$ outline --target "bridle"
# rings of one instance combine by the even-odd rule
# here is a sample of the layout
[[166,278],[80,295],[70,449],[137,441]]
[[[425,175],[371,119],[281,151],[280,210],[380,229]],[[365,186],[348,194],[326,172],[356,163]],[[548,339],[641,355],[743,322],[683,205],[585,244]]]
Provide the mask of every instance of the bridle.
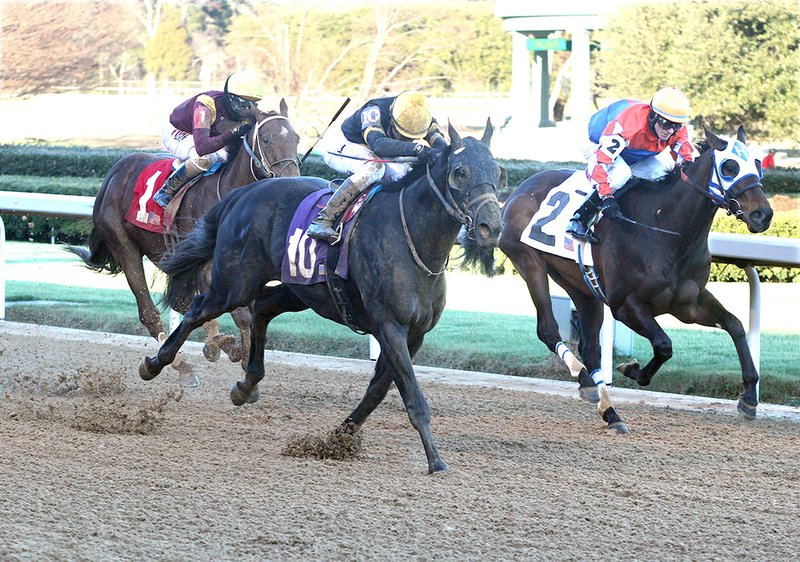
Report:
[[[250,170],[255,180],[264,179],[270,179],[282,175],[287,165],[292,165],[296,166],[299,174],[299,162],[296,156],[280,159],[274,162],[270,163],[264,155],[264,151],[263,144],[259,135],[259,129],[266,123],[273,120],[280,119],[288,121],[288,118],[282,115],[271,115],[256,123],[253,129],[253,147],[251,148],[248,142],[247,136],[243,137],[243,146],[250,157]],[[278,173],[272,169],[280,165]],[[256,173],[256,168],[260,174],[260,178]]]
[[[742,188],[741,183],[746,179],[754,175],[747,174],[732,183],[728,188],[724,188],[722,180],[714,159],[712,159],[712,167],[707,184],[703,186],[687,176],[683,168],[680,169],[680,179],[696,190],[718,207],[723,209],[730,215],[739,220],[744,213],[739,202],[739,198],[748,191],[757,187],[764,188],[759,178]],[[713,180],[715,174],[717,178],[716,185]]]
[[[452,191],[462,192],[460,188],[456,187],[451,180],[453,172],[459,167],[448,168],[447,179],[447,188],[444,196],[435,183],[430,173],[430,167],[426,162],[426,177],[427,183],[449,215],[459,223],[467,226],[467,233],[474,232],[474,218],[484,204],[493,202],[499,205],[497,197],[497,185],[493,183],[483,182],[472,187],[465,195],[469,196],[474,189],[483,185],[489,185],[492,189],[470,200],[465,197],[459,204],[452,195]],[[399,198],[400,216],[403,229],[407,244],[417,266],[429,276],[437,276],[442,274],[447,268],[449,257],[438,272],[434,272],[427,267],[418,254],[410,234],[405,216],[403,200],[404,188],[400,192]]]

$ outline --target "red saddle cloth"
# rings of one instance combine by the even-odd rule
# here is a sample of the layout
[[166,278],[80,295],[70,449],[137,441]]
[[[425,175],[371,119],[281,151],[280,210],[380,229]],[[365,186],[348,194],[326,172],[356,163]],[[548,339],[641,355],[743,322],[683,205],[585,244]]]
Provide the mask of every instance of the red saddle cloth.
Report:
[[164,232],[164,209],[152,200],[153,195],[158,191],[172,172],[174,159],[158,160],[146,167],[137,179],[134,189],[134,197],[130,208],[125,217],[127,221],[143,229],[160,234]]

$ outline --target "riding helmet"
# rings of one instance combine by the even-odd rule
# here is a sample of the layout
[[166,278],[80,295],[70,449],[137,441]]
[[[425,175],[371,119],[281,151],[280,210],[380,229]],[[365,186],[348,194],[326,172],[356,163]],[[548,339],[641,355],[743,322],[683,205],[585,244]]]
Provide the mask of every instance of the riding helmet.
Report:
[[260,77],[256,72],[249,70],[237,71],[231,74],[226,81],[227,93],[252,101],[258,101],[262,99],[264,94],[264,84]]
[[391,108],[391,113],[392,123],[399,133],[407,138],[416,139],[420,139],[425,137],[432,122],[432,116],[427,97],[422,93],[414,91],[405,91],[398,95],[392,103]]
[[676,123],[686,123],[689,121],[690,107],[689,101],[685,94],[677,88],[673,87],[666,87],[659,90],[653,97],[650,103],[653,112],[670,121]]

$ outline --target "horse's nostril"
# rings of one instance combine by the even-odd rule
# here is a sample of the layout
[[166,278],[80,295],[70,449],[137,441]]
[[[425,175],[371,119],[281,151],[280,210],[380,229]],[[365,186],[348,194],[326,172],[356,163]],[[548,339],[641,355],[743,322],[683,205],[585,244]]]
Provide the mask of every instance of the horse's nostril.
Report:
[[477,226],[476,230],[480,237],[480,238],[485,239],[491,236],[492,231],[487,224],[482,223]]

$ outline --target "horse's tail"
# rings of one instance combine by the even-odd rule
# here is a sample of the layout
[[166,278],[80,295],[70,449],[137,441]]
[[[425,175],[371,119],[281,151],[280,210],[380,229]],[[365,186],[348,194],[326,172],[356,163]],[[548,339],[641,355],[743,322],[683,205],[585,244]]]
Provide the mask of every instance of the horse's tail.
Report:
[[67,246],[63,249],[76,255],[82,259],[87,268],[100,272],[104,271],[110,274],[115,275],[123,271],[122,267],[114,257],[106,243],[97,232],[96,229],[92,229],[89,236],[89,240],[88,249],[81,246]]
[[458,237],[457,242],[462,248],[462,252],[459,256],[461,259],[460,269],[469,270],[479,268],[482,273],[490,277],[503,272],[502,262],[499,267],[495,268],[495,264],[494,248],[481,248],[477,243],[474,237],[469,236],[469,232],[462,229]]
[[167,276],[166,289],[160,302],[176,310],[185,310],[189,305],[193,297],[205,283],[205,271],[207,263],[213,258],[216,241],[218,226],[224,211],[231,198],[225,198],[208,212],[186,238],[168,250],[157,265]]

